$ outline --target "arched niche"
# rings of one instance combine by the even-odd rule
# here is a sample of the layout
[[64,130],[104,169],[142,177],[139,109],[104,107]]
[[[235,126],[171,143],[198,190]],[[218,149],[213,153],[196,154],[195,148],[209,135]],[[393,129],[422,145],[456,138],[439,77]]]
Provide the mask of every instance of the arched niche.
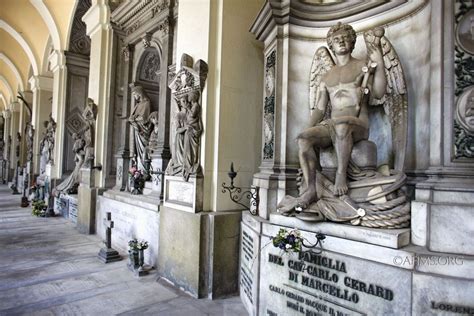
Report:
[[161,56],[156,46],[150,46],[146,47],[139,51],[140,55],[138,56],[134,75],[136,84],[138,84],[142,86],[149,97],[151,102],[150,112],[158,111],[159,101],[159,86],[161,74]]
[[65,114],[65,135],[62,150],[64,163],[62,171],[63,177],[66,176],[73,171],[75,166],[74,155],[72,149],[74,142],[72,138],[72,134],[79,131],[84,123],[82,119],[81,114],[86,104],[88,96],[89,69],[90,61],[90,52],[91,42],[86,32],[86,25],[81,19],[91,6],[91,0],[81,0],[77,4],[70,30],[68,48],[65,52],[67,72]]

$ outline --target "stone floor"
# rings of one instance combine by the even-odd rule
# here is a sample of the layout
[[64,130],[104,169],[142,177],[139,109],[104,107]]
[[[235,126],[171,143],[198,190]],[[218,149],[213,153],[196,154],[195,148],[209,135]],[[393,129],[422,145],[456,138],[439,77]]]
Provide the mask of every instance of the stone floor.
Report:
[[80,235],[68,221],[61,217],[45,218],[32,217],[30,208],[20,208],[20,195],[12,195],[6,185],[0,185],[0,315],[114,315],[118,314],[133,315],[247,315],[239,297],[212,301],[205,299],[198,300],[190,297],[160,280],[155,273],[137,280],[126,267],[126,261],[104,264],[97,259],[97,254],[102,244],[96,236]]

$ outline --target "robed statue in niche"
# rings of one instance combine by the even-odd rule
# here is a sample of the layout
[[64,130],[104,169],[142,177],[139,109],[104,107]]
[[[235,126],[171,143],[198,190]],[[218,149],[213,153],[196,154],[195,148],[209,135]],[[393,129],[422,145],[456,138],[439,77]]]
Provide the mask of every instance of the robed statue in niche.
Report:
[[352,55],[356,40],[356,33],[350,25],[340,23],[330,28],[327,37],[327,43],[330,50],[322,46],[315,52],[310,74],[310,102],[311,118],[309,124],[297,137],[302,177],[299,183],[300,193],[298,197],[287,196],[278,204],[278,210],[288,216],[295,216],[301,220],[312,221],[328,220],[372,227],[397,228],[409,226],[410,220],[410,205],[403,191],[404,182],[406,178],[403,172],[406,142],[407,116],[407,99],[404,76],[399,59],[392,45],[384,35],[384,28],[378,28],[365,32],[364,37],[368,55],[360,60]]
[[128,120],[132,128],[133,137],[132,138],[131,151],[136,164],[139,170],[143,171],[146,176],[149,177],[150,160],[147,148],[149,144],[150,136],[153,130],[153,125],[149,120],[151,104],[149,97],[145,92],[142,86],[132,83],[130,85],[132,98],[133,100],[131,112]]
[[174,115],[172,131],[173,135],[172,150],[172,158],[167,167],[166,174],[173,176],[181,176],[187,182],[191,176],[200,176],[202,173],[200,162],[200,147],[201,137],[203,133],[201,98],[201,92],[204,86],[208,71],[207,63],[199,59],[193,66],[193,60],[191,56],[183,54],[181,61],[181,68],[176,75],[169,86],[173,92],[173,96],[177,106]]

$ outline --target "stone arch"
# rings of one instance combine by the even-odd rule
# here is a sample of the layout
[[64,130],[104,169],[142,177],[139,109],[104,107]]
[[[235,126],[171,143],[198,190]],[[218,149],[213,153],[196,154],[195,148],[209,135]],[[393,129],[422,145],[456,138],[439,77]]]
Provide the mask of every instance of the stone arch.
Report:
[[142,86],[150,98],[151,102],[151,112],[158,111],[160,90],[159,88],[160,84],[161,68],[162,63],[161,60],[161,48],[159,44],[156,40],[150,40],[147,44],[141,43],[137,48],[137,57],[134,62],[134,70],[133,75],[134,81]]
[[67,71],[66,86],[65,109],[65,122],[64,141],[62,145],[63,160],[62,167],[62,175],[66,176],[73,171],[75,166],[74,155],[72,149],[74,142],[72,135],[80,129],[83,123],[81,118],[81,114],[87,102],[89,78],[90,52],[90,39],[87,35],[86,30],[86,25],[81,19],[91,6],[91,0],[82,0],[77,2],[69,30],[67,49],[65,55]]
[[50,34],[50,39],[52,39],[52,43],[55,50],[61,50],[60,36],[59,35],[58,29],[51,14],[46,6],[43,2],[43,0],[30,0],[30,2],[36,9],[42,18],[48,29]]
[[3,93],[0,92],[0,99],[2,100],[3,106],[3,110],[6,110],[7,108],[7,102],[3,94]]
[[10,101],[16,100],[16,94],[14,93],[12,88],[10,84],[3,75],[0,74],[0,80],[6,87],[10,95]]
[[91,43],[90,39],[87,35],[86,30],[87,32],[86,25],[81,19],[91,6],[91,0],[82,0],[77,3],[71,23],[68,36],[67,51],[87,56],[90,56],[90,47]]
[[54,52],[54,44],[53,44],[51,36],[48,39],[47,45],[45,46],[45,50],[43,54],[42,64],[41,71],[41,75],[51,77],[53,76],[53,74],[49,68],[49,59],[50,55]]
[[4,53],[0,52],[0,60],[1,60],[6,63],[13,73],[18,82],[18,87],[21,91],[25,91],[22,78],[18,69],[8,56],[7,57]]
[[33,52],[31,48],[24,38],[13,28],[7,23],[4,20],[0,19],[0,29],[4,30],[8,33],[18,42],[25,52],[29,60],[33,70],[33,75],[38,75],[39,71],[38,64],[34,56]]

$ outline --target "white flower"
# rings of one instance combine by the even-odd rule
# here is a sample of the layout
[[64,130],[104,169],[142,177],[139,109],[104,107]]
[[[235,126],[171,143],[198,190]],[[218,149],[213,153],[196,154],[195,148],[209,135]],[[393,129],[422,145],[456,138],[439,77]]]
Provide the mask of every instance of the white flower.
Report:
[[286,246],[286,249],[288,249],[292,247],[290,244],[286,244],[285,248]]

